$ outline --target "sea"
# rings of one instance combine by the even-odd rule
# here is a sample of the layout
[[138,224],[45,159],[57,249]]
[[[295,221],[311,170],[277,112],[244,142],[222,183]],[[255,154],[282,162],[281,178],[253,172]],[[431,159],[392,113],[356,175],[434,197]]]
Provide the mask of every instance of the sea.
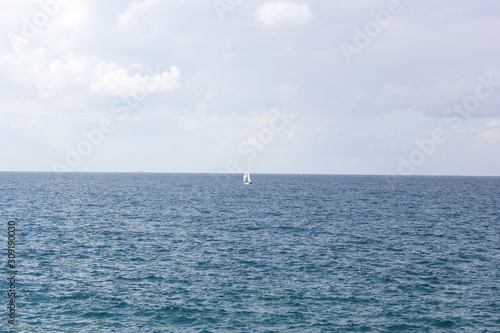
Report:
[[[71,173],[0,172],[1,261],[2,275],[0,286],[0,332],[358,332],[500,332],[500,177],[309,175],[252,174],[253,185],[243,185],[240,174]],[[9,221],[15,222],[15,297],[7,296],[10,287],[7,247]],[[9,303],[15,299],[15,325],[9,323]]]

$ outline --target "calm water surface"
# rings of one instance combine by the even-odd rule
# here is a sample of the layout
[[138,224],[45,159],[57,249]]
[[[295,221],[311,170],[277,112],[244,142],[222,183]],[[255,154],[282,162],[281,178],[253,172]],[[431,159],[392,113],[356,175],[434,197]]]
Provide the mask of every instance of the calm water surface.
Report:
[[[15,219],[18,227],[17,326],[13,332],[500,332],[500,177],[418,177],[388,178],[380,176],[251,175],[255,185],[243,186],[240,175],[179,174],[29,173],[0,173],[0,209],[4,243],[8,218]],[[0,299],[5,310],[8,302],[6,278]],[[10,331],[5,315],[0,326]],[[7,257],[4,251],[3,264],[5,278]]]

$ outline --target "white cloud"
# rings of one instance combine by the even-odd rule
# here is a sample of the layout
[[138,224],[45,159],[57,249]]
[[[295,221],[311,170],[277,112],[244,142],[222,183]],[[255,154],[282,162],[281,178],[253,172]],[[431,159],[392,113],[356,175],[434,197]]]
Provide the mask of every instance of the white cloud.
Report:
[[277,0],[273,1],[267,2],[258,7],[255,15],[257,20],[262,24],[266,26],[304,25],[306,24],[311,20],[313,16],[307,4],[297,4],[282,0]]
[[124,96],[129,95],[136,89],[144,88],[149,93],[171,90],[179,86],[180,70],[175,66],[171,66],[169,70],[163,71],[156,69],[146,69],[144,74],[137,73],[131,74],[131,69],[126,69],[114,62],[108,62],[93,56],[81,56],[70,53],[63,56],[59,56],[45,49],[40,48],[30,52],[24,53],[22,57],[10,56],[3,56],[8,65],[3,69],[11,73],[12,81],[20,83],[28,90],[34,88],[37,95],[44,99],[68,94],[73,90],[83,90],[105,95]]
[[86,73],[89,65],[89,60],[70,53],[62,57],[54,57],[52,53],[42,47],[30,52],[26,52],[19,56],[8,55],[3,57],[5,70],[9,74],[11,82],[22,87],[23,92],[27,93],[32,90],[36,91],[36,95],[44,99],[49,98],[67,91],[68,89],[88,80]]
[[500,127],[500,119],[494,119],[490,121],[486,124],[486,126],[491,127]]
[[77,31],[81,31],[83,23],[90,18],[90,14],[88,10],[86,2],[82,0],[73,0],[67,3],[65,1],[64,4],[60,6],[60,14],[59,11],[59,6],[53,7],[48,7],[54,10],[54,14],[56,18],[54,24],[53,22],[54,27],[61,29],[68,29]]
[[101,61],[96,67],[95,70],[97,81],[91,84],[92,91],[108,95],[130,95],[134,90],[144,88],[149,93],[159,92],[160,91],[171,90],[179,86],[179,82],[180,72],[176,66],[172,66],[169,71],[155,72],[151,68],[148,74],[142,75],[137,73],[131,76],[130,71],[121,67],[114,63],[105,63]]
[[139,18],[149,11],[157,5],[157,1],[146,0],[148,1],[133,1],[128,4],[126,11],[119,15],[119,21],[120,25],[124,26],[130,24],[134,19]]
[[494,119],[485,124],[488,129],[486,129],[472,139],[472,144],[468,146],[468,149],[472,151],[477,151],[483,149],[492,149],[496,151],[500,148],[500,119]]
[[492,128],[494,129],[489,129],[474,137],[472,145],[469,146],[469,150],[476,151],[482,149],[488,149],[488,148],[496,150],[500,147],[500,128]]

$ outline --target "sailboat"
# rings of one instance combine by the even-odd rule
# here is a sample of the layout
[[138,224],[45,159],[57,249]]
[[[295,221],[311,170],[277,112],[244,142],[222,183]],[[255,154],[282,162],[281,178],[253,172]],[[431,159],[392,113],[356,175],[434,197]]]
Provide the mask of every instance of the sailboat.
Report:
[[249,185],[253,184],[250,178],[250,175],[248,167],[243,177],[243,182],[245,185]]

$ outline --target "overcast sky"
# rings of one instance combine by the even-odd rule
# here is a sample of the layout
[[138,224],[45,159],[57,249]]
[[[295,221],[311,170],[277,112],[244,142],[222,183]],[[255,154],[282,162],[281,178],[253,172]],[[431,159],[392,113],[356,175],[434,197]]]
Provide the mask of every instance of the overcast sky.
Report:
[[401,1],[351,0],[144,0],[140,1],[54,0],[0,0],[0,171],[109,171],[184,172],[241,172],[248,167],[255,173],[400,174],[407,175],[500,175],[500,4],[498,0]]

